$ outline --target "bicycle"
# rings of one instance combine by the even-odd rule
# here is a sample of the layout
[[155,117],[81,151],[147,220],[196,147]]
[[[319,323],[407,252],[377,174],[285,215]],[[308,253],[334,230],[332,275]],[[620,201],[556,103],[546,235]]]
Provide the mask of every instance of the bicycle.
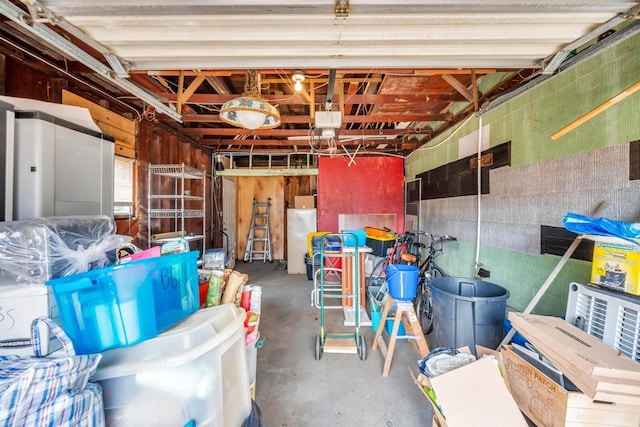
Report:
[[433,328],[432,318],[433,314],[433,308],[431,295],[431,291],[429,285],[433,279],[447,276],[445,272],[436,264],[435,259],[442,253],[444,241],[456,241],[456,238],[448,235],[437,235],[424,232],[419,233],[429,236],[430,240],[427,256],[419,266],[418,281],[418,287],[414,304],[416,313],[423,332],[426,335],[432,332]]

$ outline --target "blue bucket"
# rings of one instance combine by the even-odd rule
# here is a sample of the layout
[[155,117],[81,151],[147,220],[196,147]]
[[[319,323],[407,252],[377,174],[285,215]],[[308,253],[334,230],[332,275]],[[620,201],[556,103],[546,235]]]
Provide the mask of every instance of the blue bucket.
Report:
[[386,267],[386,277],[389,289],[389,293],[393,299],[400,301],[412,301],[416,296],[419,270],[416,266],[401,264],[388,264]]

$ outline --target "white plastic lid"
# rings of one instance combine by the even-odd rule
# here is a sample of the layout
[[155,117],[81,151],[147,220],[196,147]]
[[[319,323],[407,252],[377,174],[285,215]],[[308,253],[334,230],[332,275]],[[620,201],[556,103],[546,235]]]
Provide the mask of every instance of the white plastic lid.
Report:
[[187,364],[213,349],[225,341],[238,330],[242,331],[246,312],[232,304],[224,304],[219,306],[202,309],[155,337],[133,346],[103,351],[103,356],[94,378],[98,380],[102,380],[126,376],[146,371]]

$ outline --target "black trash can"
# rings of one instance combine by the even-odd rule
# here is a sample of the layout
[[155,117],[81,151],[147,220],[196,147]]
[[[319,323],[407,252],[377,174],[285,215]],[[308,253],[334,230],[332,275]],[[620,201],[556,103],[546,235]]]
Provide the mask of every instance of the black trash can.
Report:
[[430,284],[432,294],[433,310],[433,337],[435,347],[459,348],[466,345],[475,355],[475,344],[496,350],[504,337],[504,323],[506,316],[506,302],[509,296],[508,290],[498,285],[485,281],[463,278],[444,277],[434,279]]
[[315,253],[313,257],[311,257],[306,253],[305,252],[304,258],[305,260],[307,276],[308,280],[314,280],[314,273],[317,268],[319,268],[320,264],[320,257],[316,254]]

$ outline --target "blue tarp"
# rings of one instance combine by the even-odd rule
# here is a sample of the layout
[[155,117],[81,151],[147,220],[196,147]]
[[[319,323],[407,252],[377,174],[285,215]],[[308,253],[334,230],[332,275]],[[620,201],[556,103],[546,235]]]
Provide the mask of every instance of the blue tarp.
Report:
[[604,218],[596,218],[573,213],[567,213],[563,218],[563,223],[566,229],[574,233],[599,236],[608,236],[620,238],[628,241],[634,244],[640,244],[640,223],[627,223]]

